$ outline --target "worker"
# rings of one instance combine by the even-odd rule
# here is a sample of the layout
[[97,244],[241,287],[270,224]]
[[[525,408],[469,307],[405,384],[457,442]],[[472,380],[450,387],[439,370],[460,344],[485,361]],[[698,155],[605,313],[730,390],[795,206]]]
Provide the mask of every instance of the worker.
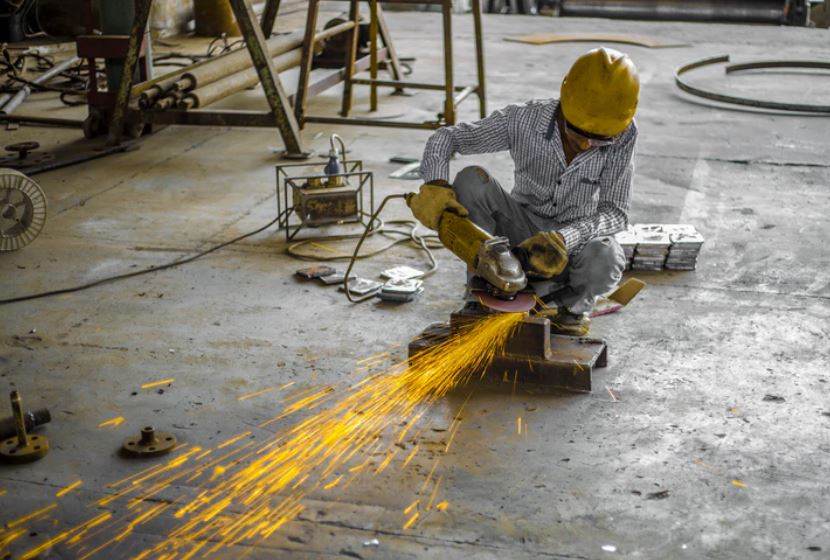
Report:
[[[620,280],[625,263],[623,251],[612,235],[627,227],[637,129],[634,120],[639,94],[639,78],[630,57],[613,49],[597,48],[579,56],[562,81],[559,99],[540,100],[508,106],[479,121],[444,127],[435,132],[426,144],[420,169],[424,183],[409,203],[414,215],[425,226],[436,230],[441,213],[448,209],[468,218],[491,234],[508,238],[529,279],[546,281],[532,284],[554,315],[559,331],[574,335],[588,333],[589,316],[598,296],[612,290]],[[482,154],[508,150],[514,162],[514,188],[508,194],[497,181],[483,166],[464,167],[449,184],[449,163],[454,154]]]

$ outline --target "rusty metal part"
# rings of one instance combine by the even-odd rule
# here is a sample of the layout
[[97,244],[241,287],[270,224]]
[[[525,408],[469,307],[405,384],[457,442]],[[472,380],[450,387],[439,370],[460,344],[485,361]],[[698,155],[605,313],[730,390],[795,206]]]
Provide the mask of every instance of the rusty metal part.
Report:
[[153,426],[146,426],[141,429],[140,435],[131,437],[125,439],[122,446],[123,451],[132,456],[149,457],[165,454],[171,451],[177,444],[177,440],[175,436],[169,433],[163,432],[157,432]]
[[[51,421],[51,416],[50,411],[46,408],[36,409],[36,410],[23,412],[24,425],[27,433],[32,430]],[[14,415],[0,419],[0,439],[7,439],[17,435],[17,421]]]
[[589,33],[549,33],[536,33],[512,37],[506,37],[504,41],[535,45],[544,45],[558,43],[583,42],[616,43],[634,45],[649,48],[669,48],[690,46],[685,43],[677,43],[642,35],[630,34]]
[[5,146],[5,150],[11,152],[17,153],[18,159],[25,159],[29,152],[33,151],[40,147],[39,143],[35,141],[25,141]]
[[344,117],[323,116],[307,116],[303,118],[303,123],[317,123],[322,124],[345,125],[370,126],[377,127],[435,130],[445,125],[441,120],[417,122],[418,121],[405,121],[385,120],[370,118]]
[[261,84],[277,127],[285,144],[286,152],[295,157],[307,157],[308,153],[304,148],[300,136],[298,123],[291,109],[291,105],[279,79],[273,60],[265,47],[266,42],[259,24],[256,19],[250,0],[230,0],[239,26],[246,41],[246,45],[255,68],[257,69]]
[[[682,90],[689,94],[723,103],[747,106],[763,109],[826,114],[830,112],[830,105],[781,102],[768,101],[741,97],[714,92],[693,86],[681,79],[682,75],[692,70],[720,63],[730,62],[730,55],[720,55],[713,57],[705,58],[682,66],[677,69],[674,77],[676,85]],[[805,68],[830,70],[830,62],[816,61],[761,61],[726,66],[726,73],[752,69],[769,68]]]
[[374,178],[371,172],[363,171],[363,163],[359,160],[344,161],[345,171],[337,174],[326,174],[324,168],[327,163],[289,163],[276,166],[277,182],[276,188],[277,208],[278,215],[284,215],[279,224],[279,228],[284,228],[287,242],[293,239],[299,231],[306,227],[354,222],[362,222],[364,216],[371,215],[374,211]]
[[[256,68],[251,67],[247,69],[236,73],[184,94],[177,107],[187,109],[203,107],[243,90],[258,84],[259,78]],[[277,56],[273,62],[278,73],[299,66],[301,58],[301,52],[299,48]]]
[[[356,23],[350,34],[351,48],[346,50],[347,55],[343,70],[344,87],[340,117],[308,115],[304,112],[306,101],[311,95],[306,91],[311,65],[308,55],[308,41],[304,42],[304,54],[294,107],[300,124],[314,123],[428,129],[455,124],[457,105],[473,93],[478,96],[480,117],[486,117],[485,74],[480,0],[473,0],[472,6],[474,25],[478,83],[474,86],[455,88],[453,71],[452,18],[452,0],[427,0],[421,3],[440,6],[442,14],[442,27],[444,62],[444,84],[411,84],[402,80],[403,73],[381,10],[381,3],[408,3],[410,0],[370,0],[369,45],[369,78],[355,78],[359,37],[359,13],[355,0],[348,0],[350,4],[349,20]],[[370,86],[370,111],[377,110],[377,87],[394,87],[396,93],[401,93],[403,88],[440,90],[444,92],[444,105],[435,122],[389,121],[383,119],[353,118],[348,117],[352,107],[353,87],[357,84]],[[306,26],[307,30],[316,25],[318,0],[311,0]],[[393,80],[379,80],[376,74],[384,62],[392,74]]]
[[47,152],[37,152],[22,160],[15,157],[0,158],[0,167],[7,167],[24,173],[28,175],[32,175],[88,161],[112,154],[134,150],[139,146],[134,142],[124,142],[116,146],[107,146],[99,140],[91,140],[84,138],[80,138],[74,141],[61,144]]
[[16,437],[10,437],[0,443],[0,456],[4,461],[14,463],[25,463],[35,461],[45,456],[49,451],[49,439],[42,435],[29,435],[27,432],[25,419],[22,408],[22,401],[17,390],[11,392],[10,396],[16,433]]
[[[593,369],[607,366],[607,347],[604,340],[599,339],[551,334],[551,322],[547,318],[535,317],[525,317],[505,344],[504,351],[493,359],[484,371],[472,373],[474,382],[513,390],[516,386],[535,390],[564,389],[581,392],[590,392]],[[451,315],[449,323],[438,323],[430,326],[409,344],[410,359],[419,353],[461,332],[473,322],[489,313],[478,304],[470,302],[465,307]]]
[[79,128],[83,128],[84,120],[69,119],[49,117],[29,116],[7,115],[0,114],[0,122],[48,126]]
[[270,37],[273,31],[275,21],[279,11],[281,0],[266,0],[264,8],[261,17],[260,23],[264,37]]
[[378,87],[374,81],[378,79],[379,61],[377,56],[379,43],[378,32],[378,0],[369,0],[370,18],[369,34],[370,44],[370,106],[369,110],[373,112],[378,110]]
[[445,94],[443,118],[449,125],[455,124],[455,106],[453,102],[454,84],[452,42],[452,3],[446,0],[442,5],[443,33],[444,63],[444,76]]
[[135,14],[128,41],[127,51],[123,63],[122,75],[116,95],[112,116],[109,127],[108,144],[115,146],[121,143],[128,111],[128,107],[135,73],[139,60],[150,11],[152,0],[135,0]]
[[476,71],[478,79],[478,89],[476,92],[478,96],[478,114],[482,119],[487,116],[487,87],[485,84],[486,80],[484,74],[484,32],[481,25],[481,0],[473,0],[473,27],[476,46]]

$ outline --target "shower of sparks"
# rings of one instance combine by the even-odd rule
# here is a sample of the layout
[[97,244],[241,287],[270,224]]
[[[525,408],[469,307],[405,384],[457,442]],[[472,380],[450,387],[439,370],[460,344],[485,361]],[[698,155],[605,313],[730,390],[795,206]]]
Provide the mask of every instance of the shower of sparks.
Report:
[[236,400],[242,401],[257,397],[275,390],[275,387],[269,387],[264,389],[254,392],[242,395]]
[[175,381],[175,378],[166,378],[168,379],[157,380],[159,381],[148,382],[142,385],[141,384],[141,389],[148,389],[171,384]]
[[[30,559],[58,544],[68,548],[68,555],[83,558],[114,556],[114,548],[138,528],[163,514],[167,532],[160,540],[132,557],[136,560],[159,558],[183,560],[206,557],[242,543],[250,545],[265,539],[303,512],[303,498],[316,491],[344,488],[362,473],[380,473],[397,459],[407,465],[419,448],[414,433],[406,437],[413,424],[438,400],[485,369],[521,320],[523,314],[498,314],[487,317],[403,363],[392,366],[348,387],[338,401],[333,387],[303,391],[284,400],[283,412],[259,426],[302,412],[311,413],[265,443],[250,438],[249,432],[230,438],[211,449],[183,446],[175,458],[109,485],[112,493],[95,503],[99,508],[122,503],[121,513],[101,512],[24,552],[19,558]],[[443,476],[432,477],[441,457],[437,457],[418,494],[429,502],[419,511],[420,500],[410,505],[403,528],[408,530],[433,507]],[[10,541],[17,539],[14,528],[51,512],[56,503],[8,524],[0,534],[0,554]],[[181,486],[197,485],[200,491],[170,500],[168,494]],[[457,431],[461,410],[455,416],[447,449]],[[399,454],[405,441],[414,447],[411,451]],[[442,500],[433,509],[444,512],[448,503]],[[168,384],[171,379],[141,386]],[[374,464],[374,457],[384,457]]]
[[120,425],[125,422],[125,418],[123,416],[119,416],[102,422],[98,424],[98,428],[112,427],[116,427]]
[[61,498],[82,485],[82,480],[78,480],[63,488],[56,493],[56,497]]

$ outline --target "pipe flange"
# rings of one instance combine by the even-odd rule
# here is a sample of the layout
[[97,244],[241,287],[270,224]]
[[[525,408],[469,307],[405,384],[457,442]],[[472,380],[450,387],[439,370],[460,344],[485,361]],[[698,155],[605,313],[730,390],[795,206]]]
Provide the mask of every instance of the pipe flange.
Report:
[[26,463],[35,461],[45,456],[49,451],[49,441],[47,437],[43,435],[28,435],[28,443],[25,445],[20,445],[18,438],[14,437],[4,440],[0,445],[0,454],[4,461],[12,463]]
[[21,142],[12,144],[5,146],[5,150],[11,152],[16,152],[18,159],[25,159],[30,152],[35,150],[40,147],[39,143],[35,141],[25,141]]
[[122,446],[123,451],[129,455],[140,457],[148,457],[161,455],[170,452],[177,444],[177,438],[173,435],[169,433],[155,431],[154,426],[146,426],[141,429],[140,435],[131,437],[125,439]]

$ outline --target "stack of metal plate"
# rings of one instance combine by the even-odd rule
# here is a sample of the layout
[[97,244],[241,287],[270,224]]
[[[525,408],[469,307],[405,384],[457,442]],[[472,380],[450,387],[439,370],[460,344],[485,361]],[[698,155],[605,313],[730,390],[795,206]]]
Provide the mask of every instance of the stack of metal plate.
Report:
[[666,259],[671,242],[669,234],[664,231],[661,224],[636,224],[634,228],[637,239],[637,246],[635,250],[632,265],[633,270],[656,271],[662,269]]
[[618,242],[624,251],[626,264],[625,267],[626,270],[630,269],[632,264],[637,243],[637,237],[633,226],[629,225],[627,229],[616,234],[615,237]]
[[695,270],[697,258],[704,241],[703,237],[692,224],[634,224],[614,236],[625,252],[626,270],[656,271],[664,269],[673,270]]
[[671,244],[665,264],[665,268],[671,270],[695,270],[698,255],[702,246],[704,240],[702,235],[691,225],[672,224],[664,226],[669,232]]

